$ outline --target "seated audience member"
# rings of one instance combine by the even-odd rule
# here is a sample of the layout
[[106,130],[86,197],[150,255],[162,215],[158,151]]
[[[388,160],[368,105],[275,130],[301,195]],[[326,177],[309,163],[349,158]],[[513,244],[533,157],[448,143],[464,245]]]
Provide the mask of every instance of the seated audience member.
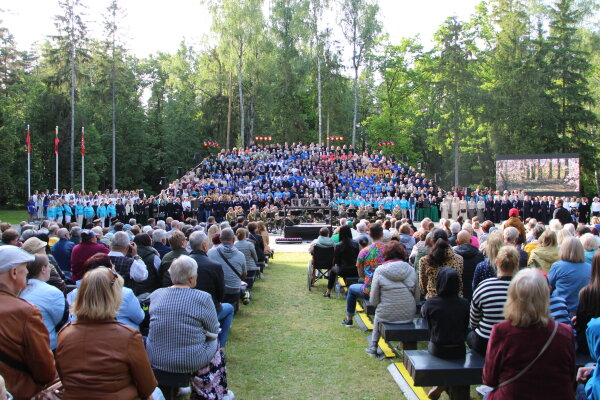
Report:
[[455,269],[461,277],[459,295],[462,296],[463,291],[462,284],[463,262],[462,256],[455,254],[450,246],[446,232],[440,229],[436,229],[433,233],[432,239],[434,243],[428,255],[420,259],[419,266],[419,279],[420,291],[425,294],[426,300],[437,295],[437,274],[441,268],[447,266]]
[[346,317],[341,324],[349,328],[354,324],[352,319],[356,309],[356,301],[359,296],[367,300],[370,295],[372,278],[375,271],[384,261],[383,252],[385,245],[383,242],[383,228],[381,224],[375,223],[370,226],[370,236],[373,242],[372,244],[365,247],[359,253],[356,264],[359,277],[364,278],[364,283],[360,283],[349,285],[346,301]]
[[501,233],[498,231],[494,231],[488,235],[487,241],[481,245],[482,252],[485,258],[476,266],[473,277],[472,288],[473,292],[482,281],[489,278],[496,277],[496,271],[495,260],[499,250],[504,245]]
[[591,264],[594,255],[597,251],[600,246],[597,239],[593,234],[589,233],[585,233],[585,234],[581,236],[580,240],[582,245],[583,245],[585,262]]
[[[144,319],[145,315],[138,300],[132,290],[123,285],[122,292],[120,297],[122,300],[116,317],[117,321],[130,326],[135,329],[139,330],[139,326]],[[87,260],[82,269],[83,273],[102,267],[114,270],[114,267],[109,257],[102,253],[98,253]],[[76,281],[76,289],[68,293],[66,299],[69,305],[72,307],[77,297],[81,285],[83,280]],[[72,318],[77,317],[72,311]],[[120,280],[124,279],[120,276]]]
[[578,392],[577,400],[596,400],[600,399],[600,370],[596,367],[600,361],[600,318],[593,318],[588,324],[586,332],[588,347],[590,351],[590,356],[595,360],[595,364],[579,368],[577,375],[577,381],[582,384],[585,384],[584,389]]
[[417,276],[414,268],[407,263],[408,253],[402,244],[393,241],[386,245],[383,252],[384,262],[374,271],[370,294],[370,303],[376,307],[371,344],[365,351],[370,355],[376,356],[378,343],[380,337],[379,322],[398,323],[405,323],[413,321],[416,311],[416,302],[420,296],[418,288]]
[[[427,233],[424,239],[422,247],[418,244],[422,242],[416,244],[412,251],[411,258],[414,253],[413,265],[418,275],[419,273],[419,266],[421,258],[425,257],[430,251],[433,246],[433,230],[432,232]],[[416,248],[416,253],[414,252]],[[409,257],[409,261],[411,260]]]
[[[234,246],[234,234],[232,228],[226,228],[221,231],[218,236],[220,244],[211,248],[207,254],[209,259],[220,264],[224,274],[225,288],[224,302],[234,304],[245,294],[241,289],[241,281],[246,278],[247,273],[245,256]],[[247,299],[243,304],[247,304]]]
[[5,245],[9,245],[18,246],[19,244],[19,234],[16,230],[12,229],[8,229],[3,232],[2,233],[0,246]]
[[173,373],[188,373],[192,375],[192,398],[210,399],[215,398],[223,398],[223,394],[227,392],[227,385],[225,359],[218,340],[219,322],[213,300],[209,294],[200,290],[192,290],[196,287],[198,265],[190,256],[182,255],[171,264],[169,271],[173,286],[159,289],[152,293],[150,305],[150,330],[146,345],[152,367],[161,371]]
[[172,250],[170,247],[166,245],[167,241],[167,234],[165,230],[160,228],[154,230],[152,234],[152,242],[153,240],[152,246],[157,250],[159,254],[161,259],[168,253]]
[[269,234],[265,224],[263,221],[258,221],[257,224],[257,233],[260,234],[263,240],[264,249],[264,253],[267,259],[264,261],[267,262],[268,258],[272,258],[273,254],[273,250],[269,247],[270,243]]
[[461,230],[457,236],[457,246],[453,249],[456,254],[460,255],[463,259],[463,268],[461,277],[463,292],[463,297],[468,301],[470,301],[472,296],[472,284],[475,271],[478,264],[484,260],[484,256],[478,249],[478,248],[471,244],[471,234],[465,230]]
[[515,227],[509,226],[503,230],[503,237],[505,245],[510,245],[514,246],[517,251],[519,255],[519,269],[523,269],[527,266],[528,258],[528,254],[524,250],[519,247],[518,241],[520,237],[519,231]]
[[574,237],[569,237],[563,243],[560,249],[560,253],[561,261],[555,262],[550,269],[548,276],[550,284],[553,289],[553,294],[566,300],[570,315],[575,315],[577,309],[579,298],[579,293],[582,288],[589,284],[591,275],[591,265],[584,262],[584,254],[583,247],[578,239]]
[[309,247],[309,253],[313,255],[313,250],[315,246],[323,248],[329,248],[334,247],[335,244],[333,240],[330,236],[330,230],[326,227],[324,227],[319,230],[319,234],[318,238],[312,241]]
[[400,234],[399,239],[400,243],[404,246],[408,254],[411,252],[416,243],[416,242],[415,238],[411,235],[411,230],[409,225],[405,223],[401,225],[399,232]]
[[540,237],[545,231],[545,229],[543,225],[537,225],[537,224],[532,228],[531,233],[531,241],[530,241],[525,245],[524,250],[528,253],[526,254],[531,255],[532,251],[536,248],[538,247]]
[[[121,231],[114,234],[111,240],[111,250],[108,255],[116,271],[123,277],[125,286],[129,288],[133,289],[136,284],[143,282],[148,278],[148,271],[144,262],[137,253],[137,246],[135,242],[131,242],[128,234]],[[131,257],[127,256],[130,251]]]
[[227,341],[230,328],[234,315],[234,308],[232,304],[223,302],[225,286],[224,279],[224,273],[220,264],[209,259],[207,255],[209,240],[207,236],[202,232],[197,231],[190,234],[190,245],[192,249],[190,257],[194,259],[198,265],[196,289],[201,290],[211,294],[217,313],[220,325],[219,340],[221,348],[225,348]]
[[28,263],[27,266],[28,272],[27,277],[28,279],[26,288],[21,292],[20,297],[34,305],[40,310],[44,324],[48,330],[50,341],[50,347],[53,351],[56,347],[56,335],[61,326],[67,321],[68,311],[63,293],[57,288],[46,283],[50,276],[50,266],[47,256],[43,255],[35,255],[35,260]]
[[186,248],[187,240],[183,232],[178,230],[172,232],[169,238],[169,243],[172,250],[168,253],[162,258],[161,265],[159,271],[159,278],[162,287],[166,287],[171,285],[171,280],[168,271],[172,262],[180,256],[183,255],[188,255]]
[[0,374],[6,379],[6,384],[13,396],[17,399],[28,399],[33,397],[46,385],[53,381],[57,375],[54,363],[54,358],[50,348],[48,332],[43,322],[41,312],[37,307],[22,299],[18,298],[19,293],[27,286],[27,263],[35,260],[34,256],[15,246],[7,245],[0,247],[0,322],[0,351],[7,357],[26,367],[21,369],[0,361]]
[[592,260],[591,275],[589,283],[579,293],[579,301],[576,316],[574,322],[578,347],[577,351],[586,355],[589,351],[586,335],[586,331],[588,324],[591,319],[600,317],[600,251],[597,251]]
[[507,245],[502,247],[499,251],[495,261],[497,269],[497,277],[487,279],[481,282],[474,291],[470,309],[470,326],[472,330],[467,337],[467,342],[469,346],[480,354],[485,355],[489,338],[494,325],[504,320],[502,309],[506,301],[508,289],[512,278],[518,270],[519,255],[514,246]]
[[491,334],[483,374],[483,384],[496,388],[488,395],[487,399],[574,399],[575,355],[573,340],[573,333],[570,327],[552,320],[549,314],[549,291],[544,277],[534,269],[529,268],[519,272],[509,286],[507,302],[504,308],[504,316],[506,320],[494,325]]
[[256,264],[260,271],[260,277],[263,278],[262,272],[264,271],[265,263],[265,248],[263,240],[261,235],[257,231],[257,222],[250,222],[247,227],[248,235],[247,240],[255,245],[256,259]]
[[136,329],[118,322],[115,318],[122,303],[123,280],[114,269],[99,267],[86,273],[79,288],[79,292],[73,304],[72,312],[77,318],[59,332],[56,353],[56,365],[64,387],[64,399],[142,399],[149,398],[157,387],[157,383],[150,365],[140,332]]
[[358,276],[356,265],[356,261],[360,250],[357,242],[353,240],[351,228],[347,225],[340,228],[339,236],[340,242],[335,245],[334,256],[334,267],[330,270],[328,279],[327,290],[324,294],[324,297],[330,297],[333,288],[338,277],[339,276],[345,278]]
[[[430,332],[430,340],[427,348],[431,354],[440,358],[453,359],[465,357],[465,342],[468,331],[469,317],[469,302],[458,295],[460,278],[455,270],[449,267],[444,267],[439,272],[437,278],[437,296],[431,298],[426,301],[421,310],[423,318],[427,321]],[[439,386],[432,389],[428,394],[430,399],[436,399],[448,388],[444,386]]]
[[144,281],[135,283],[134,288],[134,292],[137,296],[146,293],[150,293],[160,287],[160,283],[158,277],[161,261],[159,253],[152,245],[152,239],[147,233],[139,233],[134,238],[134,242],[136,245],[138,255],[144,263],[147,271],[147,277]]
[[526,231],[522,221],[520,220],[518,211],[515,207],[509,210],[509,218],[504,222],[503,227],[504,232],[508,227],[512,227],[517,229],[518,233],[517,238],[515,242],[518,246],[526,242]]
[[69,231],[65,228],[60,228],[57,233],[60,240],[52,247],[52,253],[62,271],[70,275],[71,271],[71,255],[73,248],[75,244],[69,240],[70,236]]
[[556,233],[551,230],[546,230],[539,238],[537,247],[531,251],[528,262],[528,266],[537,268],[547,273],[548,273],[552,264],[560,260],[560,254],[559,249],[557,246],[557,240]]
[[490,233],[491,233],[490,230],[493,226],[494,228],[494,223],[492,221],[486,220],[481,225],[481,229],[482,233],[479,237],[479,239],[480,245],[484,243],[487,239]]
[[81,231],[81,243],[78,244],[73,248],[71,256],[71,278],[73,282],[75,282],[82,279],[84,274],[83,267],[84,263],[92,256],[98,253],[108,254],[110,250],[103,245],[98,243],[97,242],[97,236],[93,231],[86,229]]
[[260,270],[257,264],[257,259],[256,248],[254,244],[248,240],[248,232],[245,228],[236,230],[236,236],[237,240],[234,245],[244,256],[246,261],[246,267],[247,275],[245,280],[248,285],[248,289],[252,289],[254,281],[258,274],[259,274]]
[[457,235],[460,231],[462,228],[461,224],[458,222],[453,222],[450,226],[451,237],[448,237],[448,241],[452,247],[456,246],[456,241]]

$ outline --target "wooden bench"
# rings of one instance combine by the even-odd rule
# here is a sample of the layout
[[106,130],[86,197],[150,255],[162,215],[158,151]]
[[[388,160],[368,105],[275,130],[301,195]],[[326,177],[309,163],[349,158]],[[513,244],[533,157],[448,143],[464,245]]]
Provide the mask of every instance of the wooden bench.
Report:
[[430,334],[426,320],[419,318],[415,318],[411,323],[397,324],[382,322],[379,325],[379,329],[381,333],[381,337],[388,342],[401,342],[402,350],[417,350],[417,341],[428,341],[430,337]]
[[451,400],[470,400],[470,385],[482,384],[482,379],[483,367],[485,359],[481,356],[472,350],[467,350],[466,355],[464,359],[443,359],[433,356],[426,350],[409,350],[404,352],[404,361],[402,367],[406,370],[412,381],[411,386],[425,387],[442,386],[449,386],[448,390]]

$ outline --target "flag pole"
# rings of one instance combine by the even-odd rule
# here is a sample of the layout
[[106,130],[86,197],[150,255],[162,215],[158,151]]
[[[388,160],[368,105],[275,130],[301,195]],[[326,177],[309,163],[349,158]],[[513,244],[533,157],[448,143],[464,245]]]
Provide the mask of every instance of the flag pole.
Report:
[[59,160],[58,149],[58,126],[56,126],[55,129],[55,140],[54,144],[55,150],[55,167],[56,171],[55,176],[56,174],[55,181],[55,194],[59,194],[59,182],[58,184],[59,177],[58,164]]
[[27,134],[26,138],[27,146],[27,169],[28,167],[27,174],[28,198],[28,201],[31,196],[31,186],[30,165],[30,155],[31,151],[30,132],[30,127],[28,123],[27,128]]
[[82,192],[86,191],[85,190],[85,160],[84,162],[85,156],[85,138],[84,127],[82,127],[81,151],[82,173]]

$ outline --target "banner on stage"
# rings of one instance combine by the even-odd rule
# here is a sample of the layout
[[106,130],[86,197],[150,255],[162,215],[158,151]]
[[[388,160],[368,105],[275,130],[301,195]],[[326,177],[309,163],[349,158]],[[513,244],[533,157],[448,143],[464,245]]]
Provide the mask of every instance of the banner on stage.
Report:
[[522,190],[531,195],[579,195],[580,189],[580,161],[579,154],[569,153],[571,154],[535,154],[513,155],[498,155],[496,161],[496,186],[498,190]]

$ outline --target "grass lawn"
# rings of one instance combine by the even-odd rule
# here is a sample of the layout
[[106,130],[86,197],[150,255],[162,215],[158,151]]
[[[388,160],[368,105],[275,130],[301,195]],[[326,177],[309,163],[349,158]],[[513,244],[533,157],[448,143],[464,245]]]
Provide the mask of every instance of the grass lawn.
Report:
[[367,355],[364,350],[367,346],[365,333],[356,328],[345,328],[340,324],[344,317],[345,301],[334,296],[330,300],[322,297],[326,284],[325,280],[318,281],[316,288],[309,293],[306,286],[306,267],[309,255],[301,253],[278,253],[265,273],[266,278],[255,283],[251,305],[243,306],[235,318],[226,351],[229,385],[239,399],[403,399],[402,393],[387,370],[390,361],[380,361]]
[[28,221],[28,215],[26,210],[14,210],[0,209],[0,221],[4,222],[8,222],[12,224],[18,224],[22,221]]

